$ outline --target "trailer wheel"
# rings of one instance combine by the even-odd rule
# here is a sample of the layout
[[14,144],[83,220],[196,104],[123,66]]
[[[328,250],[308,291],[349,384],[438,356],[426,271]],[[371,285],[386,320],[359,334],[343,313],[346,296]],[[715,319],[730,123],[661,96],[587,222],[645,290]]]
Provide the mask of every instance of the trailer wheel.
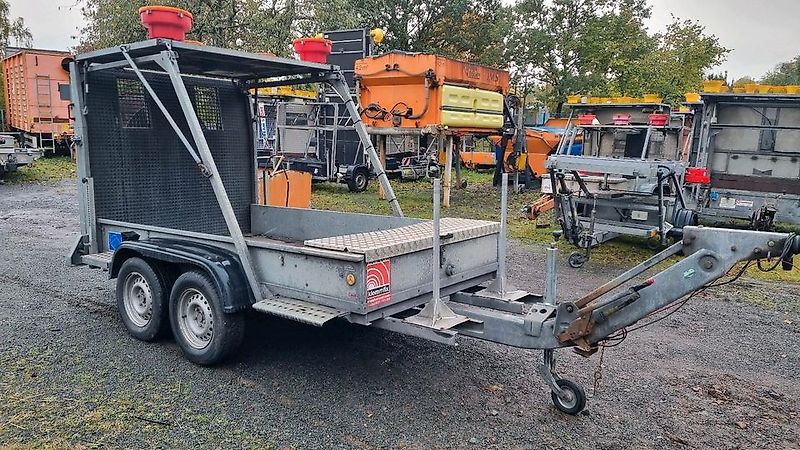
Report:
[[673,227],[681,229],[686,226],[696,226],[698,223],[698,216],[696,211],[688,209],[681,208],[676,210],[674,214]]
[[568,261],[569,266],[573,268],[581,268],[585,263],[587,259],[583,253],[577,251],[573,251],[569,256]]
[[116,293],[118,313],[130,335],[137,339],[144,341],[152,341],[158,338],[165,329],[167,308],[166,302],[167,294],[164,281],[157,273],[149,263],[139,257],[133,257],[126,260],[122,265],[117,277]]
[[352,175],[347,181],[349,191],[354,192],[362,192],[366,190],[368,186],[369,178],[368,170],[364,167],[359,167],[354,169]]
[[582,388],[572,381],[564,379],[557,379],[556,384],[562,389],[565,398],[562,399],[556,392],[551,391],[552,400],[556,408],[567,414],[576,415],[582,411],[586,405],[586,397]]
[[244,318],[242,313],[225,313],[222,308],[222,303],[214,283],[204,274],[196,271],[190,271],[183,274],[176,280],[171,293],[169,307],[169,316],[174,337],[188,360],[201,365],[212,365],[221,362],[233,353],[241,344],[244,332]]

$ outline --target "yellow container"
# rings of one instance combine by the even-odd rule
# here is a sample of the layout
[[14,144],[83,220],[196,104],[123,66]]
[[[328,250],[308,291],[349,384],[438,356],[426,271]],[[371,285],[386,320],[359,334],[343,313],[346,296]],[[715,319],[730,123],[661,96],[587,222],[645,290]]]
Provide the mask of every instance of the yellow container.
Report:
[[704,92],[720,92],[721,87],[725,84],[725,80],[703,80],[703,88]]
[[635,99],[634,97],[628,96],[622,96],[618,97],[618,102],[621,103],[629,104],[630,103],[634,103]]
[[691,103],[698,103],[700,100],[700,94],[696,92],[688,92],[686,93],[685,94],[685,98],[686,102]]
[[599,97],[595,97],[591,96],[589,97],[588,98],[588,103],[591,104],[600,104],[601,102],[601,98]]
[[745,93],[745,88],[743,87],[733,87],[733,92],[736,93]]
[[441,102],[442,108],[440,117],[442,125],[463,128],[503,128],[503,97],[501,93],[455,86],[445,84],[441,90],[442,97]]
[[644,103],[661,103],[662,99],[662,97],[657,94],[645,94],[644,97]]
[[786,87],[785,85],[786,93],[789,94],[800,94],[800,85],[787,85]]
[[581,95],[571,95],[567,96],[567,103],[570,104],[576,104],[580,103],[581,97]]
[[745,93],[754,93],[758,92],[758,86],[760,86],[756,83],[745,83],[744,85],[744,89]]
[[770,85],[758,85],[757,92],[761,94],[766,94],[770,92],[772,88],[772,86]]
[[772,86],[770,90],[770,93],[781,94],[787,93],[786,86]]

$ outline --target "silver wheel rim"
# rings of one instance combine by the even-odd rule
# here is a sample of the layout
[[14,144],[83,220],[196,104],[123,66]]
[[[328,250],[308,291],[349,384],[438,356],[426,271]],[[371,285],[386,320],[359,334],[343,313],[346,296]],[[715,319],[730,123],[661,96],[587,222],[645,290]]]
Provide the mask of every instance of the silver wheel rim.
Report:
[[213,336],[213,316],[211,307],[207,299],[201,292],[193,288],[190,288],[183,291],[177,303],[178,321],[178,327],[181,334],[185,341],[193,348],[199,350],[203,349],[209,345]]
[[137,272],[130,272],[125,279],[123,293],[123,302],[126,314],[130,321],[136,326],[140,328],[146,327],[152,318],[153,300],[152,291],[147,281],[141,273]]
[[577,403],[577,397],[572,390],[561,387],[564,398],[557,394],[556,397],[561,405],[566,409],[571,409],[575,407]]

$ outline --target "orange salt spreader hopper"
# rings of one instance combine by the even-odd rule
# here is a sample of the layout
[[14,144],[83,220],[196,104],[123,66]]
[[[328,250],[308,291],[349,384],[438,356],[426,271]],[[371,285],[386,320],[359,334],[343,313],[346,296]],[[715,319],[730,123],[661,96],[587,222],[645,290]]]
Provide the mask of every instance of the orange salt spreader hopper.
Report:
[[408,128],[445,127],[466,131],[472,130],[477,131],[500,130],[503,125],[503,111],[504,97],[509,91],[509,72],[436,55],[393,51],[388,53],[359,60],[355,62],[355,74],[360,83],[360,104],[363,111],[362,118],[367,126]]

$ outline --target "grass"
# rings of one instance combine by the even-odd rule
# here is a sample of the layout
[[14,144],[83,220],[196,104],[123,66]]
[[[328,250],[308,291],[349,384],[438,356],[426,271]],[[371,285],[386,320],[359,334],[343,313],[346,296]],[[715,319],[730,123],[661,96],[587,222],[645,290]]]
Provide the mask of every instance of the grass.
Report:
[[[492,174],[465,170],[462,174],[467,186],[462,189],[453,189],[451,195],[451,206],[442,210],[443,217],[471,218],[497,221],[500,217],[500,196],[499,189],[492,187]],[[367,191],[357,194],[350,193],[344,184],[322,183],[314,186],[312,196],[312,208],[353,212],[388,215],[392,213],[389,204],[378,196],[378,182],[370,182]],[[540,192],[526,192],[515,194],[509,192],[508,218],[509,236],[525,243],[548,244],[552,241],[552,211],[544,215],[539,220],[545,227],[537,227],[535,223],[527,219],[521,210],[541,196]],[[642,240],[624,236],[601,245],[592,251],[592,261],[617,266],[632,266],[648,258],[653,252],[645,248]],[[429,180],[421,180],[412,182],[392,182],[396,195],[405,215],[420,218],[432,218],[432,188]],[[787,281],[800,283],[800,267],[788,272],[778,270],[763,273],[754,265],[745,273],[748,277],[768,281],[783,282]],[[576,249],[563,240],[558,244],[563,256]]]
[[196,392],[190,381],[171,381],[148,376],[141,379],[116,362],[101,369],[85,364],[91,357],[84,349],[70,348],[57,354],[48,347],[32,346],[28,348],[9,348],[0,353],[0,398],[4,399],[0,412],[0,438],[3,448],[74,448],[157,447],[164,448],[187,447],[192,442],[217,442],[221,447],[252,448],[274,448],[263,436],[244,431],[236,419],[218,410],[213,416],[203,411],[206,392]]
[[53,182],[76,177],[76,168],[70,157],[66,156],[49,156],[38,159],[32,165],[20,167],[17,171],[6,175],[4,180],[9,183],[19,184],[24,183],[44,183]]

